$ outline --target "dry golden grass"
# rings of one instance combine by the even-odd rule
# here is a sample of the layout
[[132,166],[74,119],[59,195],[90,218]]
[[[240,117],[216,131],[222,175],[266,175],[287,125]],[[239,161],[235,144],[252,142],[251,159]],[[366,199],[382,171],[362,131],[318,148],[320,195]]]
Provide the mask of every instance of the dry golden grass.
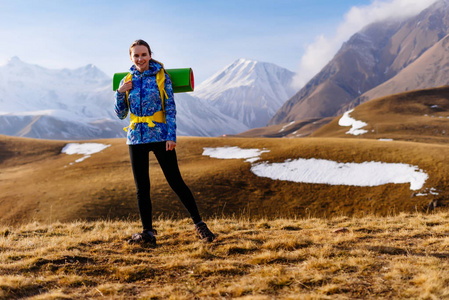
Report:
[[327,219],[309,218],[267,220],[229,219],[210,219],[207,224],[219,235],[215,243],[205,244],[195,238],[190,220],[161,219],[155,222],[158,233],[158,247],[148,248],[125,243],[131,234],[140,230],[138,222],[106,221],[41,224],[36,222],[18,226],[3,227],[0,231],[0,299],[82,299],[87,298],[130,299],[371,299],[441,299],[449,296],[449,212],[440,212],[431,214],[402,214],[386,217],[367,216],[361,218],[339,217]]

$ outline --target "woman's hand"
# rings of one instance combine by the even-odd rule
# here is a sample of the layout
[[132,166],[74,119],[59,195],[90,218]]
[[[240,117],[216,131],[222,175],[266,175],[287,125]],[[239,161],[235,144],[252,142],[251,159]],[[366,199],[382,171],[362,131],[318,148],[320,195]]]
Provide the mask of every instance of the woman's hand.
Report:
[[176,142],[172,141],[166,141],[166,151],[170,151],[174,149],[176,146]]
[[132,89],[132,81],[127,81],[116,90],[120,93],[124,93]]

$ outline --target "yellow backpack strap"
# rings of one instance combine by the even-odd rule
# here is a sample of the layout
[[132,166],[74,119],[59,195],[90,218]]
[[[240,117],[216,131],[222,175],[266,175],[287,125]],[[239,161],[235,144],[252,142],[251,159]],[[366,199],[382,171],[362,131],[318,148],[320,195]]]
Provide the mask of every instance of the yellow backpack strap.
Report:
[[[160,94],[162,107],[162,111],[157,111],[154,115],[150,116],[146,116],[140,117],[134,115],[134,114],[130,113],[130,121],[131,119],[130,125],[124,128],[123,128],[126,132],[129,128],[133,129],[135,128],[135,124],[140,123],[146,123],[150,127],[154,127],[155,125],[153,121],[161,123],[166,123],[165,114],[165,99],[168,99],[168,96],[165,90],[165,71],[162,63],[158,62],[162,67],[160,71],[156,75],[156,79]],[[124,84],[125,83],[132,80],[132,74],[129,72],[125,78]],[[125,98],[129,108],[128,96],[129,98],[129,91],[127,91]]]
[[165,72],[163,68],[161,68],[161,69],[156,75],[156,79],[160,94],[162,107],[162,111],[165,111],[165,104],[164,106],[165,99],[168,99],[167,92],[166,94],[165,87]]
[[[124,83],[126,83],[130,81],[132,81],[132,74],[130,73],[128,73],[125,77]],[[125,99],[128,106],[129,109],[129,104],[128,100],[129,96],[129,91],[126,91]]]

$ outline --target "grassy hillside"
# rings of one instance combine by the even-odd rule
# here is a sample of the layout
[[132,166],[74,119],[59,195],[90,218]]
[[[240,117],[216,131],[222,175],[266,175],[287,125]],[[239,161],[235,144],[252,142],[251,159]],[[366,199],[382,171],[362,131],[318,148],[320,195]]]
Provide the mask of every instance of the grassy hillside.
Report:
[[241,218],[208,220],[209,225],[219,236],[213,244],[204,244],[195,238],[190,220],[160,220],[154,223],[159,233],[157,248],[147,248],[125,243],[130,235],[140,229],[138,222],[107,221],[42,224],[36,222],[16,227],[3,227],[0,231],[0,299],[93,299],[215,299],[220,298],[261,299],[441,299],[449,297],[449,239],[449,213],[437,213],[429,215],[408,214],[386,217],[368,216],[360,218],[339,217],[328,219],[306,218],[267,220],[250,220]]
[[[437,201],[439,206],[445,206],[448,198],[449,148],[443,145],[401,142],[386,142],[358,139],[309,138],[301,139],[187,138],[179,138],[177,150],[181,170],[186,182],[192,190],[204,217],[226,217],[243,215],[250,218],[255,217],[328,216],[376,214],[383,215],[400,212],[425,211],[430,201]],[[4,224],[15,224],[33,221],[46,222],[84,220],[137,218],[137,210],[134,185],[129,160],[128,150],[123,139],[102,140],[98,141],[112,146],[78,163],[70,164],[82,156],[62,154],[61,150],[66,142],[14,138],[2,136],[0,140],[0,208],[0,222]],[[416,165],[430,176],[421,191],[412,191],[409,184],[389,184],[372,187],[299,183],[259,177],[250,171],[251,164],[241,159],[222,160],[202,155],[204,147],[215,147],[220,146],[238,146],[242,148],[267,149],[271,152],[261,154],[261,161],[278,162],[299,158],[320,158],[343,162],[381,161],[391,163],[404,163]],[[188,217],[180,202],[166,182],[154,157],[151,153],[150,173],[155,216]],[[432,187],[439,195],[416,196],[416,192],[427,192]]]
[[350,115],[353,118],[369,124],[362,129],[368,130],[368,133],[355,137],[346,133],[350,128],[338,126],[338,118],[314,132],[311,136],[318,137],[339,137],[346,138],[387,139],[431,143],[445,144],[449,143],[449,87],[444,87],[421,90],[397,94],[369,101],[358,106],[354,110]]

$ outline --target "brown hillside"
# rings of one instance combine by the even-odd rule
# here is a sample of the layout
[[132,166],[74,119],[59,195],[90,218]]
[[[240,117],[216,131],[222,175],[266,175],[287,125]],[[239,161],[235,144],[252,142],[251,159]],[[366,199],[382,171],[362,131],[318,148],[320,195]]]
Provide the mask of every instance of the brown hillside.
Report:
[[241,137],[269,137],[273,138],[286,137],[306,137],[312,134],[313,132],[332,121],[335,118],[331,117],[329,118],[315,118],[302,121],[293,121],[287,124],[275,125],[251,129],[242,133],[237,134],[236,136]]
[[[204,217],[242,215],[249,217],[309,216],[356,215],[369,213],[386,214],[403,211],[425,210],[430,201],[434,200],[444,206],[448,195],[449,148],[444,145],[399,142],[391,143],[362,139],[306,138],[302,139],[226,138],[197,138],[181,137],[178,142],[177,152],[181,170],[185,180],[192,190]],[[123,138],[96,141],[112,146],[81,162],[69,165],[82,155],[68,155],[59,153],[66,142],[37,140],[0,136],[1,161],[0,166],[0,223],[20,223],[34,220],[46,222],[96,219],[137,217],[135,190],[129,161],[128,150]],[[216,147],[221,146],[238,146],[242,148],[267,149],[271,152],[261,154],[261,161],[282,162],[288,159],[305,158],[319,158],[345,162],[379,161],[404,163],[416,165],[430,175],[421,193],[433,187],[440,194],[416,197],[408,184],[388,184],[374,187],[338,186],[289,182],[258,177],[250,171],[251,165],[242,159],[221,160],[202,155],[203,147]],[[151,154],[150,173],[155,216],[187,217],[186,212],[166,182],[159,167]]]
[[[397,94],[369,101],[356,107],[354,111],[349,115],[353,118],[369,124],[363,128],[369,132],[356,138],[372,139],[388,139],[432,143],[440,143],[445,144],[449,143],[449,87],[442,87]],[[315,137],[333,137],[354,138],[355,136],[346,133],[350,127],[343,127],[338,125],[339,117],[312,134]]]

